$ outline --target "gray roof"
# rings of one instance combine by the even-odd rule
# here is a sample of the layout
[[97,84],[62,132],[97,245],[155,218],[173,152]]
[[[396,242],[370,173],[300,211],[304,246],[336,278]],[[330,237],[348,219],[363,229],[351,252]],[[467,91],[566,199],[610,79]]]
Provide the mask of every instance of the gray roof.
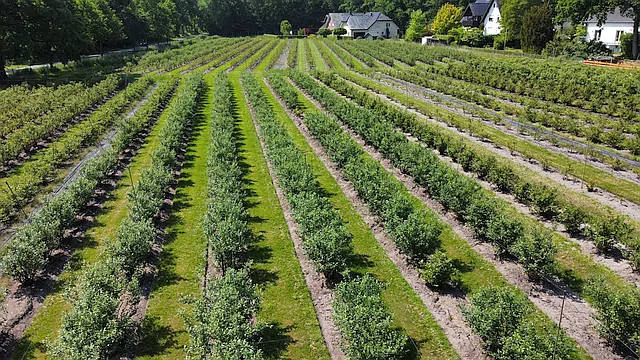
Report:
[[467,10],[464,11],[466,15],[468,9],[472,13],[468,15],[475,16],[483,16],[487,9],[490,3],[479,0],[478,2],[472,3],[469,4]]
[[368,12],[366,13],[330,13],[328,14],[322,27],[329,27],[332,22],[334,27],[339,27],[341,23],[346,23],[351,30],[364,30],[368,29],[377,21],[394,21],[381,12]]
[[[620,13],[619,8],[616,8],[614,12],[607,14],[607,18],[604,22],[611,23],[615,22],[616,23],[632,23],[633,25],[633,18],[626,16],[624,16]],[[598,19],[595,15],[589,19],[584,22],[588,23],[598,23]]]

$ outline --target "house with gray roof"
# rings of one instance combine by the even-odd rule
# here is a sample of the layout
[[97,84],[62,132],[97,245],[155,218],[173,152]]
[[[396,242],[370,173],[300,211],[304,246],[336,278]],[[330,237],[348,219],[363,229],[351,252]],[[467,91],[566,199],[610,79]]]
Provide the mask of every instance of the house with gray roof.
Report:
[[325,18],[324,23],[321,28],[327,28],[331,30],[338,27],[344,27],[347,32],[346,36],[350,36],[354,38],[373,38],[378,37],[389,38],[398,35],[398,27],[391,18],[380,12],[368,12],[364,13],[329,13]]
[[587,32],[586,40],[589,41],[593,40],[603,42],[611,51],[620,51],[620,39],[623,33],[633,33],[634,19],[632,18],[621,14],[618,8],[614,12],[607,14],[606,20],[600,23],[598,17],[593,17],[584,22]]
[[501,11],[501,4],[499,0],[478,0],[475,2],[470,4],[465,8],[461,22],[462,26],[467,27],[473,27],[482,28],[485,35],[496,35],[500,33],[502,29],[500,22],[501,16],[500,9]]

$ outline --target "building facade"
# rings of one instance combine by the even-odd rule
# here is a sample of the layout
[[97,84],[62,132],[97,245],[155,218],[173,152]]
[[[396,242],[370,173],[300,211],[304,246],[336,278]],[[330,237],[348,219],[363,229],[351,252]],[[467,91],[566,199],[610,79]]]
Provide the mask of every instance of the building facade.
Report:
[[633,18],[622,16],[618,8],[612,13],[608,14],[606,21],[601,24],[598,24],[598,19],[594,17],[584,22],[584,24],[587,30],[586,40],[589,41],[593,40],[602,42],[611,50],[615,52],[620,51],[620,39],[622,34],[627,33],[633,33]]
[[320,28],[327,28],[332,30],[338,27],[343,27],[347,32],[346,36],[357,38],[378,38],[376,37],[390,38],[398,35],[399,28],[393,21],[393,20],[384,14],[379,12],[368,12],[366,13],[329,13],[325,18],[324,25]]

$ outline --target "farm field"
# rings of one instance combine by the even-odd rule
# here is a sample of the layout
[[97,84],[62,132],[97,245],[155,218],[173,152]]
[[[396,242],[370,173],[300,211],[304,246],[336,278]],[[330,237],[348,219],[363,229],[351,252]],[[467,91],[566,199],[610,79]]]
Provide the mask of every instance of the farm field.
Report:
[[0,216],[0,358],[15,359],[557,359],[634,359],[640,352],[640,100],[638,71],[587,67],[571,61],[527,58],[440,46],[426,47],[400,41],[369,41],[261,36],[239,38],[201,37],[161,50],[151,50],[123,66],[94,76],[92,83],[56,82],[56,86],[13,86],[0,91]]

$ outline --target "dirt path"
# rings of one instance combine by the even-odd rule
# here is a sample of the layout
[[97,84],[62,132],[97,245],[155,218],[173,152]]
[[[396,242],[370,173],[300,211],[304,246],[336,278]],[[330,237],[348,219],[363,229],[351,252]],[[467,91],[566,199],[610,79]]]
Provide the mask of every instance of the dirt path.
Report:
[[267,155],[264,142],[259,124],[255,121],[255,115],[253,106],[249,101],[243,88],[244,98],[248,105],[251,113],[253,124],[256,129],[260,143],[263,156],[265,158],[271,179],[277,194],[285,218],[298,260],[302,269],[306,284],[310,292],[318,321],[326,344],[330,355],[332,359],[347,359],[340,346],[341,341],[339,333],[333,321],[332,315],[333,313],[332,303],[333,296],[331,290],[327,287],[326,280],[323,274],[316,272],[312,263],[305,255],[302,246],[302,240],[297,232],[299,227],[294,218],[291,208],[280,187],[272,167],[271,161]]
[[293,42],[288,40],[286,40],[290,42],[288,42],[280,56],[273,66],[274,69],[286,69],[288,64],[288,55]]
[[499,259],[493,246],[481,242],[476,239],[473,231],[459,222],[453,213],[444,211],[443,207],[436,201],[432,199],[424,189],[416,184],[411,177],[404,174],[372,147],[368,145],[356,134],[344,124],[340,124],[344,131],[350,135],[368,154],[380,162],[382,166],[404,184],[410,193],[419,199],[440,216],[441,220],[451,226],[455,233],[463,239],[487,261],[493,265],[509,283],[515,286],[528,296],[530,301],[557,324],[560,317],[560,313],[564,303],[562,322],[561,326],[566,332],[571,337],[591,355],[596,359],[620,359],[600,336],[596,330],[597,324],[594,318],[596,311],[587,303],[565,285],[556,280],[550,279],[549,283],[539,284],[530,281],[522,267],[514,262],[503,261]]
[[273,90],[269,83],[265,80],[272,93],[310,145],[314,152],[330,173],[340,187],[342,191],[366,224],[371,230],[373,235],[407,282],[413,289],[443,330],[449,341],[460,357],[464,359],[483,359],[488,357],[483,351],[482,340],[471,329],[467,324],[461,310],[462,306],[468,304],[468,298],[460,292],[442,293],[435,292],[428,288],[415,267],[410,264],[407,257],[400,252],[393,241],[385,231],[380,218],[372,214],[367,205],[358,197],[357,192],[349,181],[345,177],[342,170],[331,160],[322,146],[313,136],[306,126],[303,120],[288,109],[286,105]]

